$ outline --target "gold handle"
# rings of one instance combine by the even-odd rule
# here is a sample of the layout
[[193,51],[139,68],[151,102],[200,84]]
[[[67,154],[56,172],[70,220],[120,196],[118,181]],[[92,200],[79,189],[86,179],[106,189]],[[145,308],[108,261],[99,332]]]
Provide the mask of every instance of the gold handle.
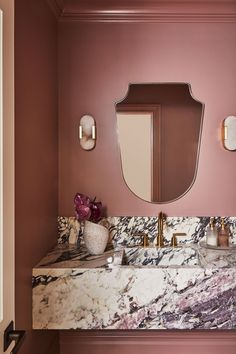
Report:
[[137,234],[133,234],[132,237],[142,237],[143,239],[143,247],[147,247],[149,246],[149,242],[148,235],[144,233],[135,233]]
[[171,245],[172,247],[176,247],[178,246],[177,237],[180,236],[187,236],[186,233],[173,233],[173,235],[171,239]]

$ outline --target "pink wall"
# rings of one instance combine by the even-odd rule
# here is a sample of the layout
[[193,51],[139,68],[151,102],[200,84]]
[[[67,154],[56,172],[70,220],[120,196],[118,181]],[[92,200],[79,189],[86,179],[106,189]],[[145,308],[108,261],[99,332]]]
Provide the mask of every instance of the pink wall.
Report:
[[[56,46],[57,26],[43,0],[16,0],[16,327],[27,330],[27,338],[21,350],[21,354],[51,354],[57,351],[56,332],[31,331],[31,269],[56,240],[57,191],[59,191],[59,215],[73,215],[73,197],[77,190],[99,198],[108,206],[108,215],[156,215],[161,209],[169,215],[235,215],[236,203],[236,190],[234,186],[236,174],[235,154],[223,150],[219,140],[219,129],[221,121],[229,114],[235,114],[236,68],[235,62],[236,46],[235,42],[236,24],[179,23],[139,24],[92,23],[60,22],[59,28],[59,190],[57,185],[57,82],[56,78],[57,50]],[[194,96],[206,104],[198,174],[193,188],[181,200],[165,205],[153,205],[142,201],[133,196],[124,183],[122,177],[116,131],[116,121],[114,103],[124,97],[129,82],[191,82]],[[111,333],[111,339],[100,339],[98,333],[91,332],[82,339],[73,331],[68,337],[61,335],[61,353],[95,353],[114,350],[113,344],[117,336],[115,351],[125,350],[130,353],[130,348],[136,352],[143,352],[156,353],[157,349],[166,353],[174,350],[168,343],[168,333],[162,343],[163,347],[146,332],[142,343],[137,343],[140,333],[133,333],[129,342],[125,341],[126,334]],[[212,338],[201,336],[195,340],[182,332],[173,342],[175,352],[188,353],[192,348],[205,354],[222,352],[230,354],[235,350],[235,342],[230,335],[209,334]],[[93,114],[97,121],[98,137],[96,150],[88,153],[81,150],[77,139],[79,118],[85,113]]]
[[[73,204],[73,197],[77,191],[93,196],[97,196],[105,204],[109,215],[156,215],[161,210],[172,216],[183,215],[236,215],[236,190],[235,186],[236,174],[235,153],[226,151],[222,147],[219,134],[221,122],[227,115],[236,114],[236,67],[235,63],[236,47],[236,23],[92,23],[62,22],[59,26],[59,187],[59,215],[74,215]],[[153,82],[187,82],[191,84],[194,97],[205,104],[202,138],[198,170],[196,180],[190,191],[182,198],[172,203],[159,205],[151,204],[138,199],[127,188],[122,177],[116,128],[115,103],[124,97],[129,83]],[[92,114],[97,121],[98,137],[96,149],[90,152],[82,151],[77,140],[79,118],[86,113]]]
[[57,24],[55,19],[44,0],[23,0],[15,2],[15,114],[15,167],[16,171],[15,182],[16,224],[15,222],[16,286],[15,300],[16,306],[16,328],[27,330],[26,338],[20,350],[20,354],[53,354],[57,352],[57,332],[32,331],[32,296],[31,279],[32,269],[36,264],[56,242],[57,232],[57,216],[58,210],[57,195],[58,185],[57,181],[58,175],[58,136],[57,91]]
[[235,335],[226,331],[217,331],[217,336],[214,331],[178,331],[141,331],[79,331],[81,332],[65,331],[60,334],[60,354],[107,354],[111,353],[116,354],[188,354],[235,354],[236,342]]

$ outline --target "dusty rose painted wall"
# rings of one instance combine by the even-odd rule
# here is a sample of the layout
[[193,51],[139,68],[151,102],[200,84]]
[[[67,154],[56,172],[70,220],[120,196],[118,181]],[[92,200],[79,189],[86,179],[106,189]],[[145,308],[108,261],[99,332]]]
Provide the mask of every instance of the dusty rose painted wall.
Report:
[[[236,175],[235,154],[224,151],[220,142],[220,127],[222,119],[230,114],[236,114],[236,105],[234,95],[236,88],[236,67],[234,58],[236,53],[236,24],[179,23],[175,24],[107,24],[98,24],[60,23],[59,32],[59,215],[73,215],[73,196],[78,191],[100,198],[107,206],[108,215],[156,215],[161,209],[169,215],[236,215],[236,189],[234,188]],[[164,82],[191,82],[194,96],[205,104],[204,122],[198,172],[195,184],[183,198],[170,204],[154,205],[139,200],[128,190],[122,178],[117,139],[114,103],[125,97],[129,82]],[[153,354],[158,352],[168,354],[172,352],[186,354],[190,352],[208,354],[234,354],[236,346],[233,333],[225,332],[148,332],[118,332],[107,334],[102,331],[77,333],[68,331],[60,333],[60,342],[61,354],[96,353],[144,353]],[[86,113],[92,114],[96,118],[98,131],[97,148],[91,152],[82,151],[77,140],[79,118]]]
[[16,218],[15,231],[16,275],[16,327],[27,331],[26,339],[20,351],[21,354],[53,354],[57,352],[57,332],[32,331],[32,301],[31,278],[32,268],[56,241],[57,233],[56,223],[58,200],[57,196],[58,186],[57,180],[58,174],[58,127],[57,104],[57,25],[56,21],[44,0],[23,0],[15,2],[15,100],[15,137],[16,146],[15,155],[16,178],[15,186]]
[[[73,215],[73,196],[78,191],[100,198],[107,206],[108,215],[156,215],[161,209],[169,215],[236,215],[236,188],[234,188],[236,175],[235,153],[224,151],[219,138],[221,121],[228,115],[236,113],[235,93],[236,89],[236,67],[235,63],[236,47],[236,23],[158,23],[154,24],[120,23],[85,23],[66,22],[60,23],[59,36],[59,103],[59,215]],[[137,199],[127,188],[122,177],[116,131],[116,120],[114,103],[124,97],[129,82],[169,82],[187,82],[191,84],[194,96],[205,104],[205,110],[198,173],[194,186],[184,197],[175,202],[161,205],[154,205]],[[77,137],[79,118],[86,113],[93,114],[97,122],[98,138],[96,149],[90,153],[80,149]]]
[[234,334],[226,331],[219,331],[216,333],[208,331],[183,332],[169,331],[133,331],[79,331],[81,332],[65,331],[60,334],[60,354],[111,354],[161,354],[211,354],[235,354],[236,342]]

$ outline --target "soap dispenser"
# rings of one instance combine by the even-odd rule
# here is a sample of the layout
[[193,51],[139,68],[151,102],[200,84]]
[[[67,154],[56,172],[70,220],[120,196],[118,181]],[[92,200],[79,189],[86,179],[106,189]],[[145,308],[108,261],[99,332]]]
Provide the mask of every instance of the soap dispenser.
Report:
[[222,216],[221,221],[221,227],[218,234],[218,243],[219,247],[229,247],[229,234],[227,229],[226,231],[224,219]]
[[211,217],[210,220],[210,224],[208,226],[206,233],[206,244],[210,246],[217,246],[218,244],[218,237],[217,232],[214,226],[214,218]]

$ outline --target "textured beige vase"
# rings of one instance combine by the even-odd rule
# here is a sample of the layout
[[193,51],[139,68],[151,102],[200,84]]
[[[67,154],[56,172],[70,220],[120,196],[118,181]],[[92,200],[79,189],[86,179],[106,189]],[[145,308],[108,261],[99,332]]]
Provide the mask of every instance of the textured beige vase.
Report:
[[91,255],[98,255],[103,253],[106,247],[108,240],[109,236],[109,232],[108,229],[101,225],[93,223],[89,221],[85,221],[84,232],[83,234],[85,245]]

